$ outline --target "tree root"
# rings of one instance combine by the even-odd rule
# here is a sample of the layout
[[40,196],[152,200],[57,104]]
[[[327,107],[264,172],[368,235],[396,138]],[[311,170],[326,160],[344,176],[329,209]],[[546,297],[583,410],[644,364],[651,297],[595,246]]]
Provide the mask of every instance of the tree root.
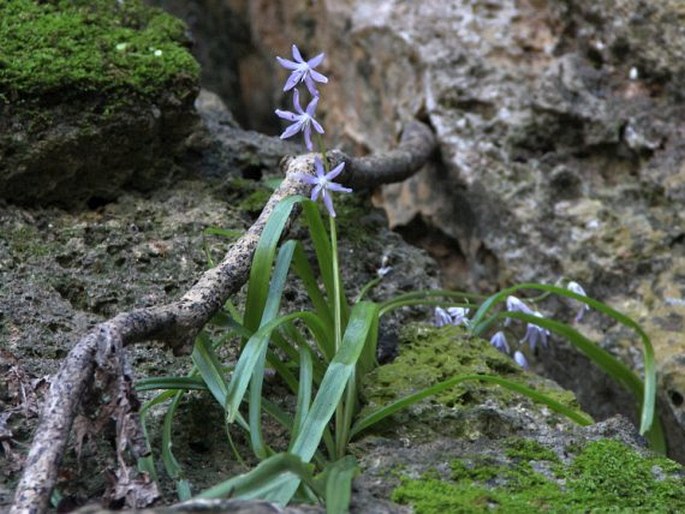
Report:
[[[143,341],[156,340],[164,342],[177,356],[190,353],[195,338],[212,316],[220,310],[230,296],[236,293],[247,279],[252,256],[265,224],[275,206],[287,196],[306,193],[309,186],[296,179],[294,173],[312,173],[314,154],[284,158],[280,164],[286,176],[281,185],[271,196],[259,217],[243,236],[231,246],[221,263],[203,274],[194,286],[178,300],[166,305],[129,311],[99,324],[78,341],[63,362],[46,395],[41,415],[10,512],[14,514],[42,512],[46,510],[75,417],[87,392],[92,388],[96,375],[103,372],[121,391],[129,378],[123,370],[123,347]],[[358,158],[349,157],[338,151],[330,152],[329,157],[335,164],[343,160],[347,166],[339,181],[355,189],[403,180],[421,168],[430,157],[436,145],[432,130],[420,122],[411,122],[406,126],[398,148],[383,155]],[[133,391],[119,393],[118,411],[111,414],[117,422],[117,457],[121,464],[121,452],[127,446],[137,458],[144,450],[134,442],[140,440],[135,401],[121,399],[132,396]]]

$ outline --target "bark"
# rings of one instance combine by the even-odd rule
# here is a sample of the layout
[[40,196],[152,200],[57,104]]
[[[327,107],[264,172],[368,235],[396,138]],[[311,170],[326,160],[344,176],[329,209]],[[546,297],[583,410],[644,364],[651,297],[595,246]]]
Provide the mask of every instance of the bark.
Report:
[[[295,173],[312,173],[314,154],[284,158],[281,164],[286,178],[268,201],[258,219],[238,241],[231,246],[221,263],[204,273],[190,290],[178,300],[169,304],[122,313],[98,325],[79,340],[65,359],[46,396],[40,418],[21,478],[16,490],[11,514],[45,512],[76,413],[86,392],[91,385],[96,370],[112,369],[107,363],[120,357],[124,347],[141,341],[158,340],[164,342],[178,355],[190,353],[194,339],[210,319],[247,280],[252,256],[265,224],[275,206],[283,199],[292,195],[305,194],[309,186],[296,179]],[[353,188],[369,187],[404,179],[422,167],[435,149],[435,140],[432,131],[422,123],[412,122],[406,127],[398,148],[384,155],[359,158],[351,158],[338,151],[331,152],[330,157],[334,162],[346,161],[346,170],[340,181]]]

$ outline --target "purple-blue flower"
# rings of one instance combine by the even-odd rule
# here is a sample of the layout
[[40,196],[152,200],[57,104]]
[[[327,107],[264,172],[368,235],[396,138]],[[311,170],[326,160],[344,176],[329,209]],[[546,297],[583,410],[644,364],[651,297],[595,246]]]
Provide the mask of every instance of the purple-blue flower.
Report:
[[[567,285],[567,289],[576,294],[583,296],[587,296],[586,292],[581,285],[574,281],[570,281]],[[582,320],[583,316],[586,311],[590,310],[590,307],[586,304],[582,303],[582,305],[578,313],[575,318],[576,323]],[[581,303],[580,301],[576,303]]]
[[525,369],[528,369],[529,366],[527,360],[525,356],[522,352],[517,350],[514,354],[514,359],[516,363],[520,366]]
[[451,307],[446,310],[452,318],[452,325],[459,325],[463,324],[468,325],[469,321],[467,317],[470,311],[470,309],[463,307]]
[[[532,323],[527,323],[526,332],[520,344],[528,344],[532,351],[535,349],[539,340],[543,347],[547,347],[547,340],[550,334],[550,331]],[[533,311],[533,315],[537,317],[543,317],[541,313],[537,311]]]
[[292,71],[284,86],[283,91],[287,91],[294,88],[299,83],[304,82],[311,95],[315,97],[320,95],[315,86],[314,81],[326,84],[329,80],[322,74],[314,70],[323,60],[326,54],[322,53],[307,61],[304,60],[297,46],[293,44],[292,49],[293,61],[281,57],[277,57],[278,62],[285,68]]
[[303,132],[305,141],[306,148],[311,152],[313,148],[311,138],[311,126],[320,134],[324,134],[324,129],[314,118],[315,111],[320,97],[316,96],[308,103],[306,110],[302,109],[299,98],[299,91],[295,89],[293,95],[293,104],[297,113],[278,109],[275,111],[276,115],[283,119],[293,122],[289,127],[287,127],[280,137],[282,139],[288,138],[301,131]]
[[509,355],[510,349],[505,335],[503,331],[499,331],[494,334],[490,340],[491,345],[500,351]]
[[469,321],[467,316],[470,311],[470,309],[462,307],[451,307],[447,309],[443,309],[442,307],[435,307],[435,319],[434,323],[438,328],[449,324],[457,326],[462,324],[467,325]]
[[325,173],[321,159],[317,155],[314,160],[316,176],[303,173],[299,173],[295,176],[300,180],[314,186],[311,193],[311,200],[316,201],[321,194],[325,206],[331,217],[336,217],[330,192],[342,192],[349,193],[353,190],[332,181],[343,171],[345,163],[343,162],[338,165],[328,173]]
[[527,314],[533,315],[535,312],[522,301],[516,297],[509,295],[506,300],[506,307],[509,312],[521,312]]

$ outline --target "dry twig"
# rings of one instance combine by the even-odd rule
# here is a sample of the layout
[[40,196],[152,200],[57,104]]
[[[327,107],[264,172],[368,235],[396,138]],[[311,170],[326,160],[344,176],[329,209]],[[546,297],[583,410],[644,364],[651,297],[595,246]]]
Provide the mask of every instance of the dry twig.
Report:
[[[310,172],[313,168],[313,154],[284,159],[282,163],[285,178],[280,187],[271,196],[258,219],[238,241],[233,244],[220,264],[204,273],[193,287],[178,300],[170,304],[123,313],[96,326],[77,343],[65,359],[45,398],[41,416],[11,508],[11,514],[44,512],[56,480],[58,469],[79,404],[90,386],[96,369],[102,370],[123,351],[123,347],[143,341],[156,340],[164,342],[178,355],[190,353],[196,336],[210,319],[246,281],[252,256],[265,224],[275,206],[283,199],[291,195],[304,194],[309,186],[294,178],[293,173]],[[331,152],[330,157],[335,162],[346,161],[346,170],[340,181],[354,188],[369,187],[402,180],[420,169],[436,148],[432,131],[423,123],[413,122],[407,125],[398,148],[383,155],[351,159],[340,152]]]

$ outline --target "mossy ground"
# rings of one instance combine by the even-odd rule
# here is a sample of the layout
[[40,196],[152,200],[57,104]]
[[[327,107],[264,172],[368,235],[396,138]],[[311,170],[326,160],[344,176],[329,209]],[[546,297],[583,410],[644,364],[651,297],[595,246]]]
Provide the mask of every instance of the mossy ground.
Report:
[[0,97],[6,102],[38,97],[48,100],[51,94],[61,102],[71,96],[79,97],[86,93],[104,97],[123,92],[127,95],[151,96],[185,77],[196,82],[200,67],[184,46],[187,41],[183,22],[156,9],[144,5],[138,0],[115,1],[111,0],[57,0],[40,2],[35,0],[7,0],[0,8]]
[[[682,512],[685,507],[685,485],[681,466],[665,458],[644,456],[620,442],[611,440],[593,441],[583,447],[568,466],[563,465],[554,452],[534,442],[523,440],[512,440],[511,451],[506,452],[509,462],[493,462],[479,455],[468,462],[461,460],[452,462],[450,479],[444,480],[435,473],[428,473],[419,479],[404,478],[391,497],[395,502],[411,504],[416,514],[453,513],[471,513],[495,511],[511,513],[538,512],[562,513],[579,512]],[[540,469],[551,470],[544,474]]]

